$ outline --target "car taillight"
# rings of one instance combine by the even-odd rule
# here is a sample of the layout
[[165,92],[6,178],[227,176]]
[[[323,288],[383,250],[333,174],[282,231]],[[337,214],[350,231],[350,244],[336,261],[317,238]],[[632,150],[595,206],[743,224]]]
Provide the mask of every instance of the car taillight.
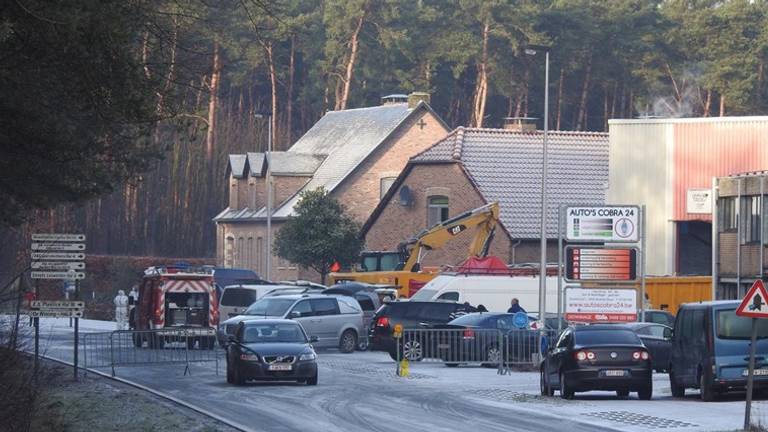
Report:
[[596,356],[594,352],[588,351],[579,351],[574,354],[574,356],[577,361],[594,360],[596,359]]
[[376,327],[385,327],[389,326],[389,318],[387,317],[379,317],[376,323]]
[[637,361],[642,360],[649,360],[650,358],[650,354],[646,351],[635,351],[632,356],[633,360]]
[[474,331],[471,329],[465,329],[463,333],[463,339],[474,339],[475,335]]

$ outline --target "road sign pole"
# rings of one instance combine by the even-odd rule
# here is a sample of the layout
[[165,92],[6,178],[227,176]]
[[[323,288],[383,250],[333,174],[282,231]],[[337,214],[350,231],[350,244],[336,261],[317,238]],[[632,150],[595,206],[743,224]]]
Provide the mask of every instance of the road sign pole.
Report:
[[645,307],[646,285],[646,259],[647,255],[646,250],[646,206],[644,203],[641,208],[640,220],[641,226],[641,267],[640,271],[641,285],[641,304],[640,322],[645,322]]
[[[77,381],[78,379],[78,362],[79,340],[79,318],[75,316],[74,321],[74,380]],[[79,281],[75,280],[75,300],[79,300]]]
[[747,388],[745,413],[744,430],[749,430],[750,424],[751,407],[753,390],[755,355],[755,350],[757,331],[757,318],[752,318],[751,337],[750,352],[748,373]]

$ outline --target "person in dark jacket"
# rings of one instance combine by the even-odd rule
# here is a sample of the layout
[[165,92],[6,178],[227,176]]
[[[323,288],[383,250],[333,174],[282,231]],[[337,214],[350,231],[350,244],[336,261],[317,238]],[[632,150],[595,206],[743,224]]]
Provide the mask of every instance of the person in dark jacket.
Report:
[[508,310],[507,312],[509,313],[526,312],[525,309],[520,306],[518,298],[512,298],[511,302],[511,306]]

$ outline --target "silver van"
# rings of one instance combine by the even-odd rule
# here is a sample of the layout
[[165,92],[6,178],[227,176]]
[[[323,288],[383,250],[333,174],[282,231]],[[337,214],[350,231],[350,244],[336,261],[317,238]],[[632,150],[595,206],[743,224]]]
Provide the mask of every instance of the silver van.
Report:
[[251,320],[280,318],[291,319],[300,323],[309,337],[317,336],[318,341],[312,345],[318,348],[338,347],[341,352],[348,353],[354,351],[360,338],[364,334],[363,319],[363,312],[358,302],[353,298],[345,296],[328,296],[316,294],[302,294],[271,297],[265,297],[255,302],[241,314],[225,321],[220,324],[217,333],[220,344],[226,344],[229,335],[234,334],[238,323]]
[[221,295],[219,309],[221,319],[227,319],[239,315],[244,311],[252,304],[267,294],[284,290],[295,289],[296,287],[292,285],[274,284],[239,284],[225,287]]

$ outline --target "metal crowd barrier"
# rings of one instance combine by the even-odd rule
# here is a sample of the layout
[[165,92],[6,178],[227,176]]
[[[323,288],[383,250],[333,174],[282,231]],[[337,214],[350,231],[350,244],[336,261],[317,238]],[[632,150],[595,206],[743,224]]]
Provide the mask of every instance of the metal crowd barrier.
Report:
[[545,350],[555,342],[558,331],[549,329],[544,331],[525,329],[506,330],[502,329],[403,329],[396,343],[396,358],[399,368],[402,360],[407,360],[411,365],[415,362],[440,362],[450,367],[466,364],[476,364],[497,369],[499,374],[506,374],[514,367],[537,367],[542,358],[539,349]]
[[211,329],[160,329],[139,331],[129,330],[123,330],[101,333],[88,333],[83,336],[83,356],[85,368],[110,368],[114,377],[116,371],[116,367],[171,364],[185,364],[184,376],[191,371],[189,367],[191,363],[216,362],[216,371],[218,375],[219,361],[222,352],[215,340],[215,331]]

